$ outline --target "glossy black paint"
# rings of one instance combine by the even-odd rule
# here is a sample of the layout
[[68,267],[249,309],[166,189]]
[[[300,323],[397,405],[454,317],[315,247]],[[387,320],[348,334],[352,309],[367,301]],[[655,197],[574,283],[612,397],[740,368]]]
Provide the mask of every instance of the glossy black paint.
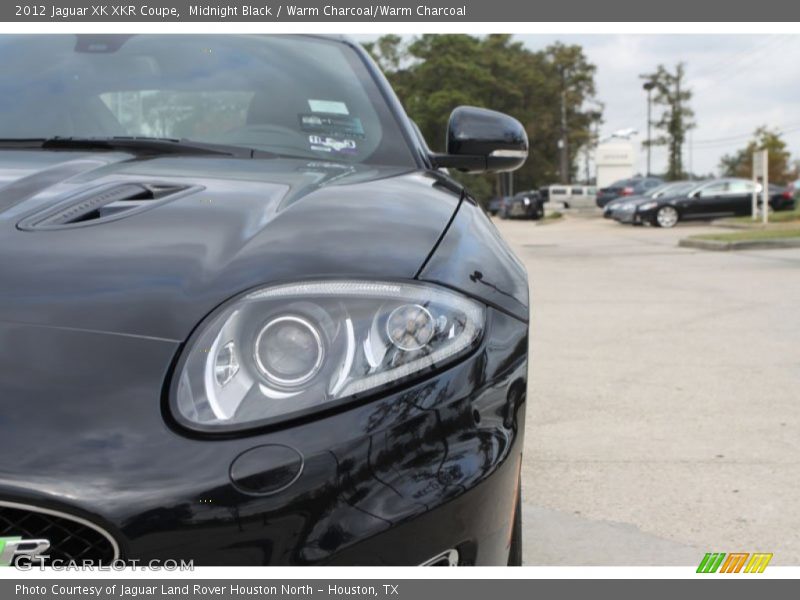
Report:
[[[18,177],[0,192],[0,206],[11,206],[0,212],[0,253],[3,257],[2,319],[7,321],[114,332],[183,341],[200,320],[224,300],[262,283],[319,277],[413,277],[444,230],[459,201],[459,194],[437,173],[282,159],[256,160],[203,157],[136,158],[125,154],[21,151],[0,153],[0,180]],[[114,182],[157,182],[195,185],[202,189],[146,211],[111,222],[58,231],[19,231],[18,222],[84,189]]]
[[447,133],[447,154],[434,156],[436,166],[452,168],[464,171],[512,171],[522,166],[527,158],[529,144],[526,131],[519,121],[505,114],[486,109],[468,106],[461,106],[452,111],[448,124]]
[[529,316],[527,275],[524,268],[500,235],[495,226],[475,202],[466,198],[436,252],[421,271],[419,279],[444,284],[479,298],[488,304],[506,312],[527,323]]
[[[125,152],[0,149],[0,430],[7,444],[0,466],[0,498],[61,510],[99,523],[118,540],[124,558],[184,558],[206,565],[287,564],[418,564],[446,549],[458,547],[465,564],[505,564],[523,440],[528,338],[528,294],[526,273],[486,216],[452,179],[425,166],[424,148],[416,145],[420,168],[357,166],[294,159],[172,155],[143,157]],[[182,429],[171,418],[167,402],[172,370],[195,326],[220,304],[252,287],[319,277],[418,279],[459,290],[491,306],[481,346],[449,368],[389,392],[271,429],[226,436],[205,436]],[[116,220],[60,230],[26,231],[18,228],[21,221],[85,190],[114,183],[160,183],[192,186],[192,192]],[[387,101],[409,132],[413,130],[385,87]]]
[[[348,548],[348,563],[417,564],[453,545],[470,543],[477,563],[502,564],[523,428],[527,338],[525,326],[501,312],[492,312],[490,333],[476,354],[442,374],[394,393],[331,415],[259,435],[213,440],[193,437],[171,427],[162,412],[162,384],[180,344],[170,341],[5,323],[1,325],[3,434],[9,446],[0,469],[2,498],[73,512],[103,525],[117,537],[127,558],[187,558],[202,564],[312,564],[336,561],[338,552]],[[242,493],[228,478],[231,465],[245,450],[274,443],[297,449],[305,458],[301,476],[285,490],[265,497]],[[448,514],[447,504],[458,499],[457,528],[445,522],[433,537],[421,536],[413,519],[439,507]],[[401,547],[385,546],[360,554],[356,544],[398,525],[409,534]]]

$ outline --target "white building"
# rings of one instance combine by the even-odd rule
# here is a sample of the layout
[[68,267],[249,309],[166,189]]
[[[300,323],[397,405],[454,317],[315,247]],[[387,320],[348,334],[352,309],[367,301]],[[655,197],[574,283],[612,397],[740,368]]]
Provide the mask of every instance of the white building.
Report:
[[617,180],[634,177],[637,160],[635,142],[625,139],[613,138],[598,145],[595,152],[596,180],[597,189],[605,187]]

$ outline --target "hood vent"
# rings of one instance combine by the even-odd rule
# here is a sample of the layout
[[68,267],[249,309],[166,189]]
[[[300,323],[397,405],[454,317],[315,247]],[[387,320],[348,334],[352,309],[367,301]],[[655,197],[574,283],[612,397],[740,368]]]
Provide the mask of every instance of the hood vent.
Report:
[[193,186],[157,183],[148,184],[138,183],[120,183],[84,191],[52,207],[23,219],[18,225],[19,230],[54,230],[98,224],[126,217],[198,190],[200,186]]

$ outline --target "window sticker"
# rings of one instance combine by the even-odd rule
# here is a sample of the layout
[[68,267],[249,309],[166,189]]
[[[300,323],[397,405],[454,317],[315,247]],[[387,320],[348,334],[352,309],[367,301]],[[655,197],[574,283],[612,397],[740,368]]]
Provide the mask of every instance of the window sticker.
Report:
[[317,114],[307,113],[298,115],[300,126],[302,130],[311,133],[316,133],[322,135],[330,135],[344,137],[353,137],[364,138],[365,134],[361,120],[356,117],[334,114]]
[[308,103],[311,111],[317,113],[326,113],[344,115],[348,115],[349,113],[347,106],[345,102],[313,99],[309,99]]
[[351,139],[340,139],[331,137],[315,135],[310,135],[308,139],[312,150],[329,153],[335,153],[348,154],[352,155],[357,154],[357,143]]

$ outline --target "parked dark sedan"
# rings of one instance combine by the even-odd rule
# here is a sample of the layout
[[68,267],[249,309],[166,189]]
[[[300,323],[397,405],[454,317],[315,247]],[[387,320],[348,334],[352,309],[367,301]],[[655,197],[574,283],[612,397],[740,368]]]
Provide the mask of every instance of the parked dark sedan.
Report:
[[639,196],[650,190],[659,186],[665,183],[660,178],[654,177],[636,177],[617,181],[608,186],[598,190],[596,198],[596,203],[599,208],[604,208],[606,204],[618,198],[628,196]]
[[[633,201],[630,210],[632,214],[631,221],[635,223],[645,223],[667,228],[675,226],[680,220],[711,219],[732,216],[743,216],[752,214],[752,195],[755,187],[751,180],[732,178],[725,178],[707,182],[681,195],[645,200]],[[770,188],[769,206],[774,210],[784,210],[789,207],[783,196],[783,188]]]
[[345,39],[295,36],[36,36],[1,36],[0,109],[0,434],[6,442],[0,469],[0,536],[22,537],[23,551],[50,562],[182,559],[205,565],[418,564],[520,564],[519,483],[527,373],[528,289],[526,273],[488,218],[463,187],[439,169],[508,171],[524,163],[529,142],[517,120],[489,110],[461,106],[450,115],[446,154],[430,154],[385,80],[363,49]]
[[538,220],[544,216],[544,201],[539,191],[535,190],[520,192],[509,198],[505,198],[500,214],[501,218],[516,218]]
[[630,197],[628,196],[615,199],[607,203],[603,210],[603,216],[608,219],[613,218],[623,221],[633,214],[633,210],[619,210],[624,206],[627,208],[634,206],[636,202],[662,197],[680,195],[686,193],[699,184],[695,181],[679,181],[664,184],[651,189],[639,195]]
[[789,210],[794,210],[797,203],[796,183],[790,183],[789,185],[783,186],[770,184],[770,205],[773,209],[778,211]]

